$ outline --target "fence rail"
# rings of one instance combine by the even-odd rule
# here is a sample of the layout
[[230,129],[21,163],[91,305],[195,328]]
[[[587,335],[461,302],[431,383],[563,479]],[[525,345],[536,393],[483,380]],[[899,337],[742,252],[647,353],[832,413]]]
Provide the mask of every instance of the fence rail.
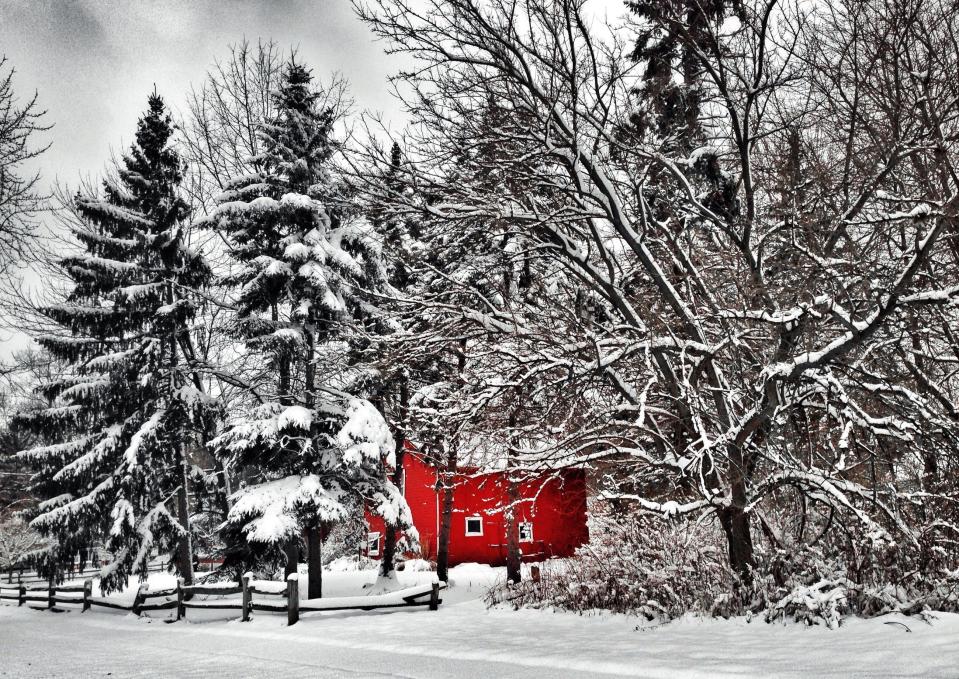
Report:
[[[38,609],[53,609],[61,604],[80,605],[85,613],[94,606],[130,611],[139,616],[145,612],[164,610],[176,610],[176,620],[185,619],[187,609],[214,609],[239,611],[242,621],[248,621],[254,611],[287,613],[288,625],[296,624],[302,612],[389,609],[425,606],[434,612],[442,602],[438,592],[447,585],[436,582],[408,588],[392,594],[299,601],[299,581],[295,576],[288,579],[282,590],[270,581],[255,581],[245,574],[240,585],[212,584],[186,585],[179,580],[176,587],[152,590],[141,584],[131,606],[93,596],[93,579],[89,578],[80,583],[40,586],[19,583],[15,585],[0,583],[0,602],[16,601],[17,605]],[[235,597],[239,593],[240,599],[200,599],[197,597]]]
[[[92,578],[78,584],[64,584],[45,587],[47,588],[19,584],[15,587],[0,585],[0,601],[16,600],[19,606],[27,606],[31,608],[53,608],[58,604],[80,604],[83,611],[89,610],[92,600]],[[80,598],[71,595],[81,594]],[[34,605],[41,602],[42,606]]]

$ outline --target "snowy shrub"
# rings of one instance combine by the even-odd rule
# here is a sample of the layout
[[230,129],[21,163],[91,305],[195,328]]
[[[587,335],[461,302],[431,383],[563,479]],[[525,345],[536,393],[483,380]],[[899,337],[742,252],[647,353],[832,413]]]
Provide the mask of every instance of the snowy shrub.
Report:
[[351,559],[356,562],[360,553],[366,546],[367,527],[362,509],[354,504],[350,508],[349,516],[343,520],[333,525],[326,534],[323,546],[324,560],[331,561],[341,559]]
[[436,563],[429,560],[418,558],[411,558],[402,562],[398,565],[397,570],[412,572],[425,572],[434,571],[436,568]]
[[19,517],[16,516],[0,521],[0,571],[29,565],[30,555],[47,547],[48,541]]
[[851,529],[841,538],[831,537],[809,544],[782,542],[773,548],[767,539],[756,546],[757,563],[750,582],[744,582],[728,567],[720,528],[708,524],[684,524],[647,516],[619,520],[593,511],[590,525],[591,541],[572,558],[541,563],[538,581],[529,578],[516,585],[501,582],[487,595],[488,604],[538,608],[551,607],[578,612],[606,610],[665,622],[687,613],[711,616],[749,615],[771,623],[792,621],[836,629],[847,614],[870,617],[894,612],[909,615],[935,611],[959,611],[959,569],[948,570],[936,561],[933,569],[919,568],[921,553],[867,533],[860,534]]
[[854,609],[856,613],[865,617],[870,617],[892,613],[898,613],[906,615],[923,615],[931,611],[959,612],[959,570],[922,576],[915,574],[898,582],[854,587],[851,596],[854,596]]
[[949,568],[950,557],[924,547],[894,542],[869,532],[858,532],[850,526],[845,535],[832,535],[813,545],[785,544],[778,548],[761,551],[748,605],[754,612],[765,608],[767,621],[791,618],[811,624],[824,624],[835,628],[844,613],[870,617],[892,613],[911,615],[933,611],[959,611],[959,570]]
[[820,619],[832,630],[838,627],[842,616],[848,608],[845,584],[822,580],[813,585],[795,589],[766,611],[765,620],[771,622],[791,616],[794,620],[804,622],[809,625],[817,624]]
[[539,583],[528,579],[518,585],[503,584],[493,588],[488,597],[489,604],[507,604],[517,607],[553,607],[580,612],[603,610],[641,616],[649,620],[670,620],[691,611],[728,615],[734,612],[733,605],[723,593],[731,590],[732,576],[726,566],[720,535],[708,527],[682,526],[644,516],[625,523],[594,516],[591,520],[591,542],[579,550],[574,558],[541,564]]
[[357,553],[351,555],[338,557],[325,565],[325,570],[331,572],[349,572],[375,570],[379,567],[379,561],[362,555]]

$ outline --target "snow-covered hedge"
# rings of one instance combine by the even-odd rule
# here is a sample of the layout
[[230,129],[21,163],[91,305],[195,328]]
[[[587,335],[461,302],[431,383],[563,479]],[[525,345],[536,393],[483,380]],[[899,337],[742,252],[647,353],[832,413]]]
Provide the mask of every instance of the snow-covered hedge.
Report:
[[593,517],[590,524],[591,542],[579,550],[575,558],[542,563],[539,583],[528,579],[518,586],[503,585],[493,589],[488,599],[491,604],[507,603],[514,606],[553,607],[580,612],[602,610],[639,615],[647,619],[672,619],[692,610],[725,615],[729,613],[729,603],[723,593],[730,591],[732,577],[726,566],[721,541],[711,532],[693,527],[682,527],[646,518],[624,525],[610,519]]
[[493,588],[488,597],[489,604],[540,608],[551,607],[583,613],[601,610],[640,616],[648,620],[668,621],[688,613],[710,616],[745,615],[770,622],[792,622],[837,628],[847,614],[869,617],[890,613],[923,614],[932,611],[959,611],[959,569],[951,570],[934,561],[921,561],[918,553],[867,535],[849,534],[844,542],[803,545],[757,546],[757,565],[751,582],[743,582],[728,568],[722,535],[711,525],[682,524],[644,516],[626,523],[595,515],[591,522],[591,543],[580,549],[574,558],[541,563],[539,581],[528,578],[518,585],[503,583]]

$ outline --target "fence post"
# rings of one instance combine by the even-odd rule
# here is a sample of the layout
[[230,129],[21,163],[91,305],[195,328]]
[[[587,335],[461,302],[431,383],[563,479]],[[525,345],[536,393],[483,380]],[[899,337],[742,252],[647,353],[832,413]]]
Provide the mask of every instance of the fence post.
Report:
[[433,582],[432,586],[429,603],[429,611],[437,611],[439,603],[439,582]]
[[18,606],[23,606],[26,602],[26,589],[21,580],[19,587],[19,593]]
[[55,575],[51,574],[48,581],[48,609],[52,609],[55,604],[56,590],[55,585],[54,576]]
[[299,600],[298,577],[298,573],[291,573],[287,579],[288,624],[289,627],[299,621]]
[[250,609],[252,604],[250,586],[250,574],[246,573],[241,577],[242,597],[242,613],[241,620],[247,623],[250,619]]
[[84,580],[83,599],[83,603],[82,612],[85,612],[89,610],[91,606],[92,586],[93,583],[92,578]]
[[184,596],[184,583],[182,578],[177,578],[177,621],[185,617]]

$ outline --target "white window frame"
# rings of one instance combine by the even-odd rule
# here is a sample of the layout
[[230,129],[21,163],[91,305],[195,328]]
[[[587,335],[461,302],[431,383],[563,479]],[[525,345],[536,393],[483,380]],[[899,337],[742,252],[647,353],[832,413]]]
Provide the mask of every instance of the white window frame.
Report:
[[367,535],[367,556],[370,557],[380,556],[381,551],[380,544],[381,533],[377,531],[378,532],[369,532]]
[[[518,531],[519,542],[534,542],[533,531],[533,523],[529,521],[520,522],[517,529]],[[523,535],[523,531],[524,527],[528,527],[528,536],[524,538]]]
[[[484,532],[483,520],[482,516],[475,515],[465,517],[464,527],[465,529],[465,536],[470,537],[476,537],[483,536]],[[477,532],[470,530],[470,522],[474,520],[479,521],[479,531]]]

